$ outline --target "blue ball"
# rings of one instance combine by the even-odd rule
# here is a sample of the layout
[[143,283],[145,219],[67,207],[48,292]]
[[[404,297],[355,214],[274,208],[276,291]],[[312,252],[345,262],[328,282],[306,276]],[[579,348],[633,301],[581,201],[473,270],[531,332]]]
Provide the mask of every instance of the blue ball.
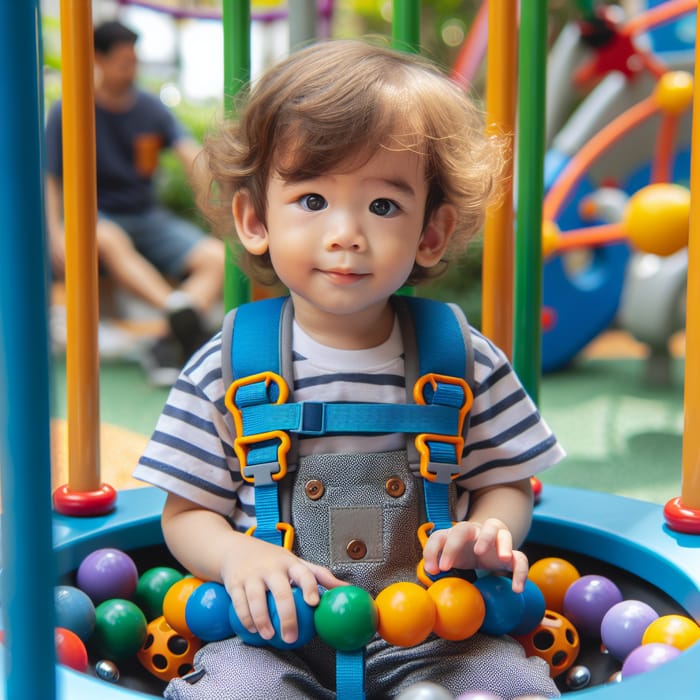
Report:
[[215,582],[205,582],[194,590],[187,601],[185,608],[185,620],[192,634],[205,642],[218,641],[233,636],[233,630],[229,621],[228,610],[230,603],[230,598],[224,586]]
[[95,607],[90,597],[83,591],[76,587],[68,585],[59,585],[54,587],[54,598],[56,621],[56,626],[71,630],[86,644],[95,629],[96,617]]
[[271,621],[275,630],[273,638],[269,640],[269,644],[274,647],[280,649],[294,649],[303,646],[309,642],[316,634],[314,622],[314,608],[307,604],[303,598],[303,593],[301,589],[297,587],[292,587],[292,591],[295,603],[298,631],[297,641],[290,643],[285,642],[281,637],[280,622],[276,604],[272,596],[268,591],[268,605],[270,613]]
[[544,596],[539,588],[535,583],[528,579],[526,582],[522,595],[524,603],[524,608],[522,616],[514,628],[508,633],[517,636],[524,635],[535,629],[539,624],[544,616],[546,607]]
[[502,576],[492,575],[487,575],[477,579],[474,584],[479,590],[484,600],[486,610],[484,621],[479,631],[496,636],[507,634],[516,627],[523,614],[525,606],[522,594],[513,592],[511,579]]
[[234,633],[244,642],[252,646],[265,646],[269,643],[256,632],[250,632],[244,627],[239,618],[232,603],[229,606],[228,611],[229,621]]
[[308,605],[303,599],[302,591],[297,587],[292,587],[292,593],[294,598],[297,616],[298,636],[296,642],[288,643],[281,638],[280,620],[275,601],[271,593],[267,591],[267,599],[269,614],[275,633],[271,639],[266,640],[257,633],[253,633],[247,630],[242,624],[232,604],[229,609],[229,620],[234,631],[245,643],[255,646],[262,646],[269,645],[279,649],[294,649],[306,645],[316,634],[314,622],[314,608]]

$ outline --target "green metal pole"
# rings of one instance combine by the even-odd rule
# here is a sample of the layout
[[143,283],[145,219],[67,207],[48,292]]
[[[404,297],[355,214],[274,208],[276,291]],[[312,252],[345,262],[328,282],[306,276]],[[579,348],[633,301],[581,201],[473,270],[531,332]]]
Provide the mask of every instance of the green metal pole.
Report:
[[517,203],[515,253],[515,296],[513,366],[533,401],[538,402],[541,365],[541,337],[542,273],[541,228],[544,174],[546,71],[547,0],[529,0],[521,4],[519,55],[519,103],[517,165]]
[[[227,118],[232,118],[235,111],[235,96],[250,79],[250,5],[248,0],[223,0],[224,61],[224,105]],[[250,285],[248,280],[235,263],[233,252],[228,244],[226,251],[224,294],[224,303],[226,311],[250,300]]]
[[420,0],[395,0],[393,4],[392,33],[392,46],[397,49],[415,53],[418,53],[420,49]]

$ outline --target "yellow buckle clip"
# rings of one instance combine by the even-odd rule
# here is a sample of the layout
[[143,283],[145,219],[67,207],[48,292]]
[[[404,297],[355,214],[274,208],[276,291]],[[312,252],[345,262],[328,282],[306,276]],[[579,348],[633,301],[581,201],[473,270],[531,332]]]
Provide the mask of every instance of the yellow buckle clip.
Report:
[[[291,552],[292,549],[295,533],[293,526],[288,523],[280,522],[276,524],[276,529],[284,533],[282,546]],[[244,533],[249,536],[253,536],[258,525],[253,525]]]

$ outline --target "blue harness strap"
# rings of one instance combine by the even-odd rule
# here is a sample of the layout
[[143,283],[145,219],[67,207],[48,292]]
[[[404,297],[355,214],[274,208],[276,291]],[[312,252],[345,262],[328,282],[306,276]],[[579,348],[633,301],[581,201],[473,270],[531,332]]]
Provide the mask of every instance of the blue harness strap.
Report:
[[[418,358],[418,376],[422,377],[440,375],[433,381],[425,383],[423,400],[432,407],[446,407],[462,410],[462,422],[471,405],[472,393],[467,381],[451,381],[450,378],[469,378],[471,374],[471,348],[468,328],[463,330],[454,312],[449,305],[424,298],[406,297],[405,302],[409,304],[414,324]],[[450,483],[459,473],[463,443],[462,436],[464,427],[462,423],[456,431],[432,431],[426,426],[416,440],[421,456],[421,472],[423,476],[424,494],[427,521],[432,524],[431,530],[449,528],[452,524],[449,491]]]

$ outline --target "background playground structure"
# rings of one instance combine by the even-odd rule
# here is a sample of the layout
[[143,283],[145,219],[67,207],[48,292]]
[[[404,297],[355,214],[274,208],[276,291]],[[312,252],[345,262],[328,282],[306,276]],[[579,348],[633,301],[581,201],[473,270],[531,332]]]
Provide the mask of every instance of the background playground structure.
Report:
[[[3,441],[3,540],[6,568],[3,578],[3,611],[12,664],[6,666],[5,697],[55,697],[56,688],[50,666],[53,656],[51,582],[46,575],[46,562],[56,557],[61,575],[73,570],[85,553],[108,542],[115,546],[145,547],[162,543],[158,526],[159,498],[145,488],[119,494],[113,512],[87,518],[57,515],[51,520],[48,499],[48,386],[46,326],[41,323],[45,310],[45,291],[37,281],[43,279],[42,220],[36,202],[40,201],[40,155],[37,148],[30,159],[13,138],[2,141],[8,156],[7,176],[2,180],[0,210],[6,229],[27,231],[27,236],[8,247],[7,258],[17,262],[2,284],[3,314],[3,370],[7,395],[3,398],[3,412],[8,419]],[[594,553],[650,580],[696,616],[700,615],[700,575],[696,560],[697,538],[663,526],[660,509],[647,504],[569,490],[547,489],[539,506],[530,541],[548,547],[565,540],[573,552]],[[4,65],[18,65],[24,69],[8,81],[7,91],[17,98],[17,111],[10,114],[5,134],[13,135],[27,128],[40,135],[40,85],[31,38],[36,35],[36,15],[28,3],[3,7],[0,25],[8,36],[0,44],[8,54]],[[695,467],[699,450],[696,436],[698,391],[696,306],[689,305],[683,493],[677,503],[691,528],[700,506],[692,500],[700,491]],[[677,697],[698,691],[690,686],[700,650],[693,648],[671,663],[644,678],[591,691],[600,697],[635,698],[654,697],[672,687]],[[542,77],[541,32],[546,15],[544,2],[533,2],[523,8],[521,70],[534,78]],[[540,231],[541,178],[532,177],[535,190],[520,190],[520,225],[530,233],[527,259],[540,258]],[[92,419],[83,424],[89,448],[85,479],[73,482],[72,491],[100,491],[99,459]],[[61,696],[74,698],[95,697],[95,679],[60,668],[58,673]],[[539,354],[535,347],[515,348],[516,369],[528,379],[528,388],[536,395]],[[521,133],[541,125],[542,80],[535,85],[534,99],[521,105]],[[82,329],[90,338],[82,345],[76,335],[86,369],[93,369],[96,354],[94,326]],[[73,387],[93,412],[96,406],[93,376]],[[535,284],[531,304],[524,309],[526,323],[537,328],[541,308]],[[100,683],[100,697],[139,696]],[[52,525],[58,540],[54,551],[50,545]],[[688,291],[690,300],[699,298],[697,286]],[[536,137],[528,144],[537,156]],[[76,48],[84,35],[74,35]],[[86,16],[82,15],[82,30],[86,32]],[[17,207],[16,202],[28,202],[31,206]],[[26,319],[38,321],[31,328]]]

